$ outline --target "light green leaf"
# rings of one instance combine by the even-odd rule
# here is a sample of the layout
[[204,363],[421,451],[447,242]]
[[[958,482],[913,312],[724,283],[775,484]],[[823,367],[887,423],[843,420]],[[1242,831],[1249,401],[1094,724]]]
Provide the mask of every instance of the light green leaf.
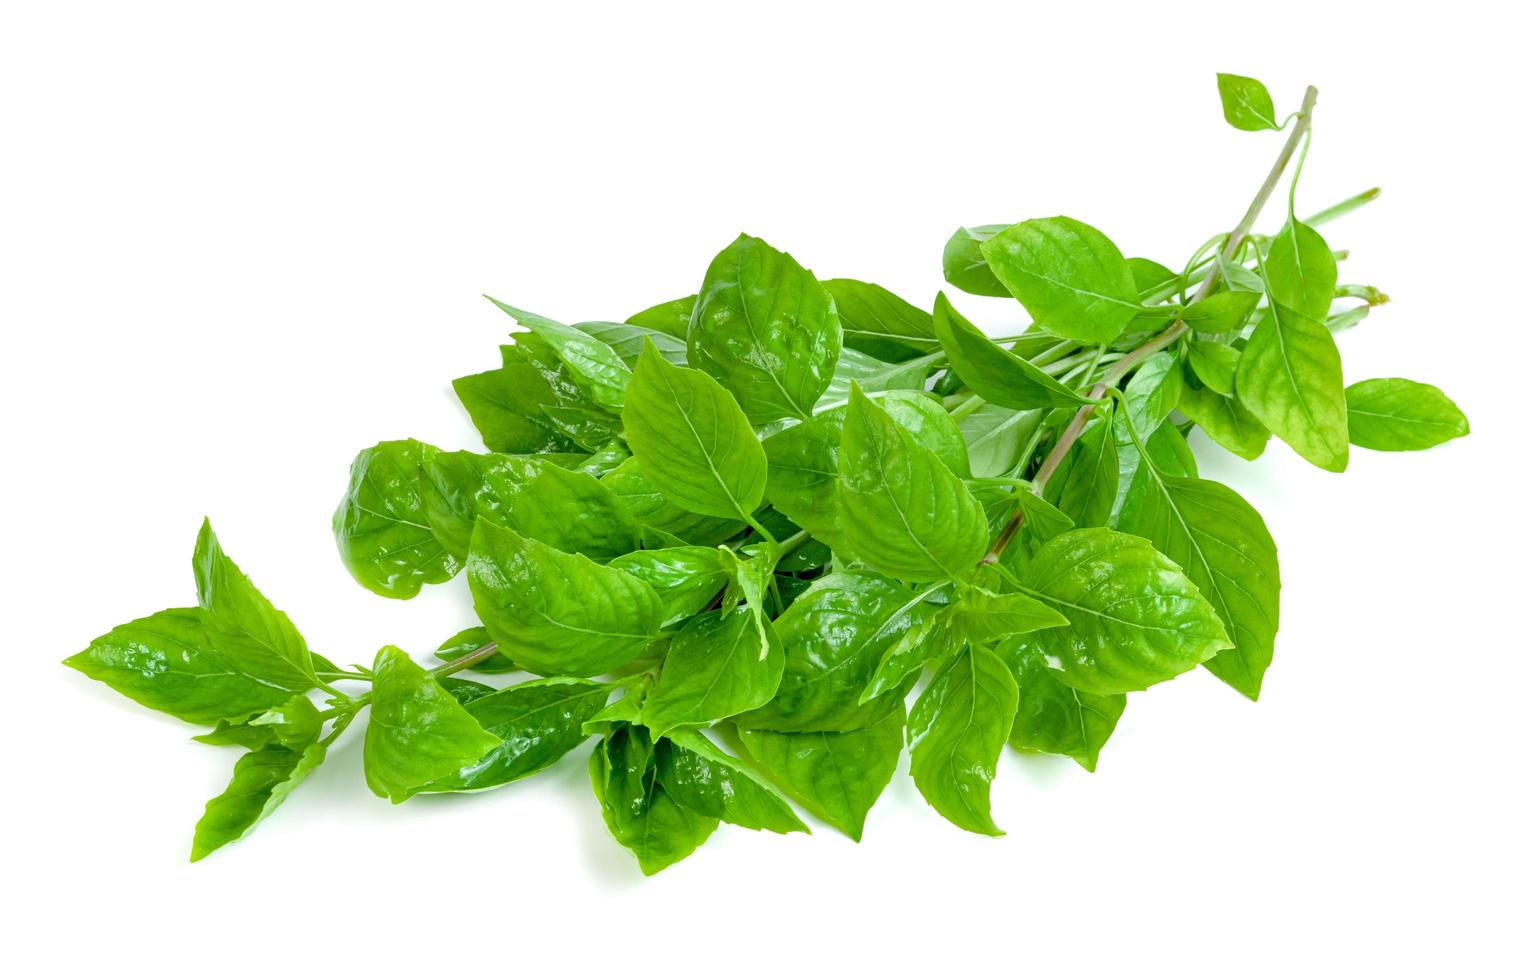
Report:
[[1279,572],[1276,547],[1259,513],[1234,491],[1213,481],[1162,476],[1153,465],[1144,467],[1145,492],[1123,507],[1118,527],[1147,539],[1165,556],[1176,563],[1218,613],[1234,645],[1204,663],[1206,668],[1253,701],[1258,697],[1264,672],[1271,663],[1279,617]]
[[1021,582],[1027,592],[1055,607],[1071,622],[1069,626],[1027,634],[1028,643],[1068,685],[1086,693],[1111,694],[1140,690],[1185,672],[1232,645],[1217,612],[1176,565],[1143,538],[1103,528],[1083,528],[1064,533],[1045,544],[1022,571]]
[[495,370],[455,379],[452,386],[487,448],[495,452],[516,453],[568,452],[578,448],[544,411],[544,405],[558,405],[558,398],[535,366],[526,362],[516,362]]
[[1067,516],[1076,526],[1104,526],[1110,518],[1118,493],[1120,475],[1117,444],[1111,429],[1112,413],[1108,414],[1089,423],[1075,443],[1067,452],[1060,469],[1049,481],[1045,488],[1045,498]]
[[1338,278],[1336,261],[1329,246],[1316,230],[1291,217],[1272,241],[1263,269],[1272,304],[1295,312],[1306,318],[1324,323],[1328,316]]
[[1125,694],[1095,695],[1075,690],[1061,681],[1058,674],[1044,666],[1040,657],[1028,651],[1024,641],[1020,638],[998,648],[997,653],[1011,669],[1019,690],[1018,708],[1008,741],[1018,751],[1068,755],[1089,772],[1095,771],[1100,751],[1112,733],[1126,706]]
[[659,635],[665,612],[662,602],[651,587],[629,573],[600,565],[582,556],[567,554],[482,520],[476,526],[468,559],[468,577],[476,612],[491,635],[525,669],[542,675],[590,676],[611,671],[637,658]]
[[[652,343],[666,360],[679,366],[686,366],[686,346],[684,338],[684,320],[682,334],[678,336],[662,330],[628,323],[617,323],[605,321],[575,323],[574,328],[586,333],[610,347],[630,370],[636,365],[646,340]],[[685,316],[690,317],[690,303]]]
[[915,355],[928,354],[938,349],[930,315],[878,285],[851,279],[831,279],[821,283],[833,298],[842,329],[844,346],[887,361],[900,361]]
[[1226,73],[1217,73],[1218,89],[1225,119],[1231,125],[1238,129],[1245,131],[1280,130],[1272,100],[1265,86],[1257,79]]
[[245,837],[258,822],[274,811],[325,757],[325,745],[317,744],[294,748],[273,744],[248,752],[237,761],[230,783],[223,793],[207,802],[204,814],[196,825],[190,859],[195,863],[221,847]]
[[1231,452],[1247,460],[1254,460],[1262,454],[1271,434],[1267,428],[1235,399],[1226,397],[1209,388],[1196,388],[1190,384],[1183,386],[1178,409],[1201,428],[1212,441]]
[[1018,593],[996,593],[975,585],[963,589],[951,610],[951,624],[970,644],[982,644],[1013,635],[1049,628],[1067,626],[1070,621],[1054,608],[1029,595]]
[[753,830],[767,830],[781,834],[809,831],[782,796],[741,762],[725,753],[700,732],[681,730],[656,746],[658,776],[664,788],[678,802],[696,812]]
[[1335,473],[1345,469],[1348,457],[1347,408],[1343,391],[1340,355],[1333,337],[1324,324],[1280,305],[1266,312],[1243,351],[1236,378],[1236,389],[1240,403],[1264,425],[1311,463]]
[[642,722],[657,737],[681,726],[703,727],[767,703],[772,697],[784,672],[784,654],[771,623],[764,623],[768,646],[763,657],[755,619],[749,607],[741,606],[727,612],[712,611],[694,617],[671,639],[659,676],[643,705]]
[[905,717],[903,704],[896,703],[884,716],[869,727],[841,733],[827,732],[788,733],[741,729],[737,735],[752,760],[778,787],[821,819],[855,840],[861,840],[867,814],[893,775],[902,748]]
[[[446,640],[434,651],[433,656],[442,661],[450,661],[479,649],[494,640],[483,626],[474,626],[461,631]],[[518,669],[515,664],[505,652],[497,650],[471,668],[475,672],[488,674],[507,673]]]
[[1349,438],[1352,444],[1372,450],[1401,451],[1426,449],[1469,434],[1469,423],[1463,413],[1440,389],[1430,385],[1399,378],[1381,378],[1358,382],[1345,389]]
[[959,419],[958,425],[967,445],[972,474],[976,477],[998,477],[1018,470],[1029,441],[1043,414],[1042,410],[1028,410],[1014,411],[995,405],[985,404]]
[[[286,701],[293,694],[311,689],[313,681],[284,670],[276,681],[259,672],[251,673],[242,662],[225,657],[211,644],[204,630],[202,609],[166,609],[119,626],[92,641],[86,649],[68,658],[64,663],[138,703],[195,724],[212,724],[225,719],[240,720]],[[265,661],[258,661],[255,668],[259,671]]]
[[971,390],[993,404],[1016,409],[1060,407],[1074,408],[1088,401],[1029,362],[997,345],[952,307],[944,294],[938,293],[932,322],[951,366]]
[[626,318],[627,323],[661,332],[685,341],[692,314],[697,298],[695,294],[655,305]]
[[446,551],[426,523],[422,487],[423,466],[438,450],[413,439],[381,443],[358,454],[352,465],[348,490],[334,514],[332,526],[344,564],[360,584],[384,597],[409,598],[417,594],[422,585],[449,581],[461,568],[460,560]]
[[924,391],[925,382],[930,370],[930,358],[922,358],[896,363],[886,362],[857,350],[843,350],[833,372],[831,382],[815,406],[817,412],[823,413],[825,409],[844,406],[854,382],[866,392],[880,392],[905,390]]
[[915,703],[910,716],[911,775],[924,798],[948,820],[964,830],[998,837],[1004,833],[994,823],[990,814],[990,786],[1017,709],[1019,689],[1009,669],[988,649],[972,646],[942,666]]
[[981,251],[998,278],[1046,331],[1052,334],[1090,344],[1108,343],[1120,335],[1128,322],[1141,312],[1138,292],[1130,268],[1118,248],[1100,230],[1064,216],[1028,220],[1012,226],[984,243]]
[[1200,333],[1217,334],[1235,331],[1243,328],[1261,299],[1261,293],[1238,290],[1219,292],[1192,303],[1185,308],[1181,318],[1190,330]]
[[1137,369],[1124,390],[1129,416],[1137,432],[1150,435],[1177,406],[1183,384],[1181,366],[1172,354],[1162,351],[1147,358]]
[[637,460],[629,458],[601,477],[601,482],[621,498],[640,525],[681,539],[684,543],[696,545],[715,545],[731,539],[746,526],[739,518],[722,518],[692,513],[669,502],[644,475]]
[[705,277],[687,334],[689,362],[715,378],[734,395],[752,423],[762,424],[790,417],[807,418],[828,385],[842,348],[842,329],[831,294],[792,257],[755,238],[741,235],[712,261]]
[[941,460],[859,391],[854,389],[844,425],[838,460],[838,506],[844,539],[854,555],[878,570],[897,577],[919,580],[966,577],[986,550],[988,530],[983,511],[963,483]]
[[308,696],[299,694],[238,724],[220,720],[214,730],[206,734],[194,737],[194,741],[212,745],[238,745],[254,751],[270,744],[283,746],[300,750],[318,740],[323,724],[323,717]]
[[1228,345],[1206,341],[1193,341],[1188,348],[1188,362],[1196,377],[1207,387],[1220,395],[1229,396],[1234,394],[1236,373],[1240,357],[1240,351]]
[[958,229],[945,244],[943,255],[943,269],[945,281],[969,294],[994,297],[1007,297],[1012,295],[996,276],[982,251],[983,244],[1010,226],[1002,224],[992,224]]
[[543,678],[497,690],[468,702],[463,709],[486,731],[500,743],[481,758],[424,787],[425,792],[477,791],[503,785],[540,771],[553,764],[588,737],[582,729],[606,704],[609,689],[606,685],[568,678]]
[[223,551],[208,521],[204,521],[195,547],[193,563],[203,625],[210,645],[240,672],[292,692],[308,690],[316,685],[313,653],[286,615],[271,604]]
[[365,739],[363,762],[368,787],[377,795],[399,804],[424,789],[474,763],[499,746],[500,740],[494,737],[427,672],[398,647],[387,646],[381,649],[374,664],[371,712]]
[[714,517],[747,520],[762,501],[766,479],[766,456],[746,417],[732,397],[716,381],[700,371],[670,365],[651,347],[646,348],[636,369],[623,419],[629,445],[646,479],[671,503],[685,510]]
[[682,546],[634,552],[617,558],[608,563],[608,567],[622,570],[647,583],[654,589],[664,605],[666,623],[692,616],[704,609],[725,586],[730,578],[717,549],[694,546]]

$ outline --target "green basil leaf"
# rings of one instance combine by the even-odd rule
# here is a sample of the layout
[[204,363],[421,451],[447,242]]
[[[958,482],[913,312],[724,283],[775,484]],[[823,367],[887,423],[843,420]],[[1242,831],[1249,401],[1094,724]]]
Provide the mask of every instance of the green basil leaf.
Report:
[[203,815],[196,825],[190,859],[195,863],[221,847],[245,837],[258,822],[275,810],[309,773],[323,762],[326,749],[323,744],[310,744],[301,748],[271,745],[248,752],[237,761],[229,786],[222,794],[208,801]]
[[721,560],[720,552],[716,549],[694,546],[682,546],[634,552],[612,560],[607,566],[629,573],[652,587],[664,605],[666,623],[700,613],[726,585],[730,577]]
[[919,359],[898,363],[885,362],[860,351],[848,349],[844,350],[834,369],[830,383],[816,405],[817,412],[830,408],[845,405],[854,382],[866,392],[879,392],[901,390],[924,390],[925,381],[930,371],[930,360]]
[[947,242],[943,252],[943,267],[944,279],[955,287],[970,294],[994,297],[1010,297],[1010,293],[993,272],[982,251],[983,244],[1010,226],[1002,224],[993,224],[958,229]]
[[659,676],[643,705],[642,724],[658,737],[678,727],[710,725],[768,702],[776,691],[784,669],[783,649],[770,622],[764,624],[768,647],[763,651],[758,637],[756,620],[749,608],[741,606],[727,612],[707,612],[693,618],[671,639]]
[[558,549],[604,560],[629,552],[639,544],[640,527],[625,503],[611,488],[586,473],[565,469],[539,458],[463,452],[440,452],[428,458],[425,466],[424,511],[429,528],[451,554],[461,560],[467,555],[475,521],[484,518]]
[[943,293],[938,293],[932,322],[951,366],[971,390],[993,404],[1016,409],[1060,407],[1071,408],[1084,404],[1088,401],[1029,362],[997,345],[954,309]]
[[1375,450],[1402,451],[1426,449],[1469,434],[1469,423],[1463,413],[1440,389],[1430,385],[1399,378],[1381,378],[1358,382],[1345,389],[1349,438],[1353,445]]
[[1068,625],[1069,621],[1054,608],[1031,596],[1020,593],[997,593],[972,585],[962,591],[951,612],[953,625],[969,643],[987,643],[1007,636]]
[[1228,345],[1204,341],[1193,341],[1188,348],[1188,363],[1195,375],[1206,387],[1223,396],[1234,395],[1236,374],[1241,352]]
[[1181,318],[1190,330],[1201,333],[1217,334],[1239,330],[1243,328],[1261,299],[1261,293],[1239,290],[1218,292],[1190,304],[1183,311]]
[[783,797],[741,762],[725,753],[699,732],[682,730],[657,745],[657,775],[670,796],[693,811],[753,830],[767,830],[781,834],[809,831]]
[[752,760],[772,782],[822,820],[856,840],[861,840],[867,814],[893,776],[903,744],[905,718],[904,705],[896,703],[884,716],[869,727],[845,732],[784,733],[772,731],[739,729],[738,737]]
[[490,297],[485,297],[548,344],[576,381],[597,404],[617,411],[623,407],[624,394],[632,373],[611,347],[582,330],[545,317],[515,308]]
[[873,567],[897,577],[921,580],[967,577],[986,550],[988,530],[983,510],[964,484],[936,456],[857,389],[853,390],[844,425],[838,460],[837,494],[843,537],[853,553]]
[[642,729],[622,725],[597,745],[589,764],[591,783],[612,837],[634,854],[644,875],[652,875],[688,856],[714,832],[719,819],[696,812],[673,799],[656,776],[653,745]]
[[1179,289],[1182,282],[1182,276],[1161,264],[1145,258],[1131,257],[1126,260],[1134,281],[1136,289],[1141,297]]
[[1247,460],[1254,460],[1262,454],[1271,435],[1268,429],[1236,400],[1219,394],[1210,388],[1195,388],[1191,385],[1183,385],[1178,408],[1185,416],[1197,424],[1212,441],[1229,451]]
[[942,666],[912,707],[908,728],[911,753],[911,775],[924,798],[951,823],[970,832],[994,836],[1004,834],[991,819],[989,792],[998,760],[1012,726],[1018,703],[1018,688],[1010,670],[988,649],[972,646]]
[[971,471],[974,477],[997,477],[1020,470],[1023,463],[1022,455],[1043,415],[1042,410],[1025,410],[1015,411],[991,404],[984,404],[959,420],[958,425],[967,445]]
[[1141,690],[1191,669],[1232,645],[1218,614],[1181,570],[1143,538],[1102,528],[1084,528],[1067,532],[1046,543],[1023,570],[1021,582],[1029,593],[1056,607],[1071,625],[1027,634],[1028,643],[1072,688],[1093,694],[1113,694]]
[[1225,120],[1235,128],[1245,131],[1280,130],[1271,96],[1264,85],[1256,79],[1227,73],[1217,73],[1217,84]]
[[688,544],[699,545],[716,545],[736,536],[746,525],[738,518],[722,518],[693,513],[670,503],[644,475],[637,460],[630,458],[602,476],[601,481],[620,498],[641,525],[675,537]]
[[1347,408],[1344,395],[1340,356],[1334,338],[1323,323],[1279,305],[1263,316],[1242,353],[1235,385],[1240,403],[1269,429],[1311,463],[1334,473],[1345,469],[1348,458]]
[[460,705],[467,706],[495,693],[497,689],[486,684],[471,680],[454,676],[446,676],[438,679],[438,683]]
[[583,556],[567,554],[482,520],[475,526],[467,568],[476,613],[497,643],[510,652],[521,668],[543,675],[591,676],[613,670],[637,658],[658,635],[665,616],[663,604],[651,587],[629,573],[600,565]]
[[568,452],[577,448],[574,442],[558,430],[543,410],[544,404],[557,404],[556,396],[538,370],[529,363],[520,362],[507,365],[499,369],[455,379],[452,386],[487,448],[495,452],[518,453]]
[[842,348],[842,329],[831,294],[791,256],[743,234],[715,258],[707,270],[687,335],[689,362],[715,378],[734,395],[752,423],[762,424],[790,417],[807,418],[828,385]]
[[[451,661],[479,649],[494,641],[487,630],[481,626],[474,626],[458,632],[441,644],[432,655],[443,662]],[[507,673],[519,669],[506,653],[498,650],[472,667],[475,672],[487,674]]]
[[[686,346],[683,334],[678,336],[662,330],[628,323],[618,323],[603,321],[575,323],[574,328],[586,333],[611,348],[629,369],[633,369],[647,340],[653,344],[663,357],[671,363],[680,366],[686,366]],[[685,314],[690,317],[690,303]]]
[[650,346],[641,354],[623,417],[629,445],[645,477],[671,503],[685,510],[714,517],[747,520],[762,501],[766,479],[766,456],[748,420],[729,393],[702,371],[670,365]]
[[1022,563],[1018,559],[1032,557],[1044,543],[1075,527],[1074,520],[1061,510],[1041,497],[1031,493],[1022,493],[1016,500],[1023,511],[1024,519],[1019,539],[1023,545],[1022,554],[1008,549],[1012,557],[1009,567],[1020,568]]
[[211,745],[235,745],[256,750],[271,744],[302,750],[305,746],[318,741],[324,721],[312,701],[305,695],[296,695],[281,704],[253,716],[243,722],[220,721],[212,732],[193,737],[195,741]]
[[847,731],[871,724],[886,715],[901,693],[897,691],[870,703],[859,703],[859,696],[874,676],[884,653],[924,618],[935,614],[937,608],[924,601],[931,590],[917,593],[884,576],[868,571],[847,571],[827,575],[818,580],[774,622],[785,656],[785,667],[775,695],[768,703],[737,718],[739,726],[784,731]]
[[998,278],[1047,332],[1092,345],[1113,341],[1141,310],[1139,295],[1130,268],[1119,250],[1100,230],[1064,216],[1028,220],[1012,226],[984,243],[981,250]]
[[900,361],[915,355],[928,354],[939,349],[930,315],[878,285],[851,279],[831,279],[821,283],[833,299],[842,327],[844,346],[887,361]]
[[1172,354],[1162,351],[1147,358],[1136,370],[1124,390],[1129,415],[1136,431],[1146,435],[1153,433],[1160,424],[1177,406],[1183,384],[1181,367]]
[[1020,638],[996,651],[1011,669],[1019,691],[1017,713],[1007,742],[1020,752],[1039,752],[1069,756],[1090,773],[1095,771],[1100,751],[1114,730],[1126,706],[1125,694],[1096,695],[1075,690],[1061,681],[1057,673],[1047,668],[1036,654],[1030,653]]
[[207,519],[198,534],[193,562],[203,626],[211,646],[240,672],[292,692],[305,691],[317,685],[313,654],[288,617],[269,602],[223,551]]
[[334,515],[332,525],[343,562],[358,582],[381,596],[406,599],[417,595],[423,584],[438,584],[452,579],[461,567],[459,558],[447,553],[426,522],[422,486],[423,466],[438,450],[414,440],[384,442],[360,452],[352,464],[348,489]]
[[1121,529],[1149,540],[1161,553],[1178,565],[1218,613],[1234,645],[1204,663],[1205,668],[1254,701],[1258,697],[1263,676],[1271,662],[1279,616],[1279,574],[1276,547],[1260,515],[1236,492],[1216,482],[1163,476],[1153,466],[1145,467],[1146,491],[1132,506],[1125,505],[1118,524]]
[[956,653],[963,641],[960,635],[948,627],[950,605],[935,611],[927,610],[881,655],[874,673],[858,697],[858,704],[865,704],[892,692],[902,697],[916,681],[916,676],[928,663]]
[[1110,413],[1089,423],[1075,443],[1067,452],[1060,469],[1045,486],[1045,498],[1077,526],[1104,526],[1110,518],[1118,493],[1120,474],[1117,442],[1113,435]]
[[1328,316],[1337,283],[1337,263],[1329,246],[1316,230],[1291,217],[1271,243],[1264,267],[1268,292],[1274,305],[1294,311],[1306,318],[1324,323]]
[[588,737],[582,729],[607,703],[608,686],[571,678],[544,678],[496,690],[468,702],[464,709],[489,734],[500,740],[500,744],[476,761],[425,787],[424,792],[478,791],[510,783],[551,766]]
[[661,332],[680,339],[686,339],[692,314],[697,298],[695,294],[655,305],[627,318],[627,323]]
[[226,657],[212,645],[204,630],[202,609],[167,609],[116,627],[92,641],[86,649],[66,659],[63,663],[140,704],[198,725],[247,718],[252,714],[285,702],[292,695],[313,687],[312,679],[285,670],[275,679],[268,677],[261,660],[252,668],[240,659]]
[[493,736],[426,671],[395,646],[382,647],[374,663],[371,714],[364,742],[364,770],[368,787],[377,795],[398,804],[438,781],[451,776],[498,747],[501,741]]

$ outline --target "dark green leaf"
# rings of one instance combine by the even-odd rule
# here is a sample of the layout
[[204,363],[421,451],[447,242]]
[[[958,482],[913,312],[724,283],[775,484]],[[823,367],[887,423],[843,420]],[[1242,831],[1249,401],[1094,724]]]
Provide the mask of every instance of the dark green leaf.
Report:
[[1022,571],[1022,583],[1028,592],[1056,607],[1070,622],[1069,626],[1027,634],[1028,643],[1067,684],[1085,693],[1112,694],[1140,690],[1187,671],[1231,645],[1217,612],[1179,568],[1143,538],[1102,528],[1084,528],[1067,532],[1046,543]]
[[543,410],[544,405],[557,404],[556,396],[538,370],[529,363],[519,362],[491,371],[455,379],[451,384],[488,449],[496,452],[515,453],[568,452],[579,448],[557,428]]
[[669,502],[686,510],[715,517],[746,520],[762,501],[766,479],[766,456],[744,413],[727,391],[702,371],[670,365],[650,346],[640,357],[623,417],[629,445],[645,477]]
[[475,791],[502,785],[546,769],[587,738],[582,727],[605,706],[609,690],[608,686],[569,678],[544,678],[501,689],[467,702],[464,709],[483,729],[499,740],[500,744],[478,760],[424,788],[429,792]]
[[844,539],[855,555],[877,569],[896,577],[923,580],[963,577],[970,574],[987,546],[987,526],[982,509],[959,478],[884,411],[854,388],[843,429],[838,462],[837,494]]
[[888,578],[869,571],[844,571],[822,577],[774,622],[785,653],[785,668],[776,694],[769,703],[738,718],[740,726],[785,731],[844,731],[866,726],[888,713],[899,692],[865,704],[859,703],[859,696],[875,674],[884,653],[925,617],[934,614],[937,608],[924,601],[930,590],[917,594]]
[[649,584],[664,603],[666,623],[692,616],[704,609],[729,581],[729,575],[717,549],[694,546],[684,546],[634,552],[612,560],[608,567],[622,570]]
[[740,519],[721,518],[692,513],[669,502],[644,475],[637,460],[630,458],[602,476],[602,482],[627,504],[630,511],[641,525],[677,537],[687,544],[702,545],[715,545],[734,537],[745,526]]
[[943,255],[943,270],[945,280],[957,288],[971,294],[995,297],[1007,297],[1011,295],[991,269],[982,251],[983,243],[1011,226],[1002,224],[993,224],[958,229],[945,244]]
[[1359,382],[1345,388],[1349,437],[1352,444],[1372,450],[1398,451],[1426,449],[1468,434],[1469,424],[1466,417],[1444,393],[1434,386],[1398,378],[1382,378]]
[[639,544],[639,526],[625,502],[608,486],[584,472],[565,469],[539,458],[463,452],[442,452],[428,458],[425,469],[425,515],[431,530],[449,552],[460,560],[467,555],[475,521],[483,519],[505,526],[560,550],[583,554],[601,561],[632,551]]
[[657,772],[663,786],[674,799],[691,810],[752,830],[767,830],[781,834],[809,831],[782,796],[738,760],[725,753],[701,733],[683,730],[675,732],[657,746]]
[[930,315],[878,285],[851,279],[824,280],[823,285],[833,299],[842,326],[844,346],[887,361],[900,361],[915,355],[928,354],[938,349]]
[[886,715],[869,727],[841,733],[827,732],[785,733],[761,730],[739,730],[739,738],[753,762],[782,790],[820,818],[857,841],[862,837],[866,816],[892,777],[902,748],[905,719],[904,705],[896,703]]
[[589,767],[592,785],[612,837],[635,854],[644,875],[652,875],[688,856],[713,833],[719,818],[704,815],[679,803],[667,792],[655,773],[653,745],[642,729],[621,726],[595,747]]
[[998,346],[953,308],[945,296],[939,293],[935,303],[934,326],[950,364],[970,389],[991,403],[1015,409],[1079,406],[1087,401],[1026,360]]
[[1008,667],[986,648],[971,647],[942,666],[915,703],[910,715],[908,736],[911,749],[911,775],[922,795],[935,809],[956,826],[975,833],[996,836],[1004,834],[991,819],[989,793],[998,760],[1012,726],[1018,702],[1017,686]]
[[757,239],[742,234],[710,263],[687,334],[689,362],[715,378],[731,391],[752,423],[762,424],[790,417],[807,418],[829,383],[842,347],[842,330],[830,293],[793,258]]
[[714,611],[695,616],[671,640],[658,678],[643,705],[642,722],[657,737],[681,726],[703,727],[767,703],[775,693],[784,670],[784,652],[770,623],[764,623],[768,645],[764,651],[758,637],[756,620],[749,608],[741,606],[727,612]]
[[494,639],[526,670],[545,675],[591,676],[609,671],[635,660],[659,635],[666,611],[651,586],[624,571],[599,565],[582,556],[566,554],[483,520],[476,525],[468,561],[468,578],[477,614]]
[[1092,344],[1106,343],[1116,338],[1141,310],[1138,293],[1131,270],[1118,248],[1099,230],[1069,217],[1031,219],[1012,226],[983,244],[982,252],[998,278],[1050,334]]
[[369,788],[377,795],[399,804],[436,781],[447,778],[480,759],[501,744],[423,668],[413,662],[404,651],[388,645],[380,650],[374,665],[371,713],[364,743],[364,770]]
[[1280,130],[1271,96],[1264,85],[1256,79],[1227,73],[1220,73],[1216,76],[1224,117],[1228,123],[1238,129],[1246,131]]

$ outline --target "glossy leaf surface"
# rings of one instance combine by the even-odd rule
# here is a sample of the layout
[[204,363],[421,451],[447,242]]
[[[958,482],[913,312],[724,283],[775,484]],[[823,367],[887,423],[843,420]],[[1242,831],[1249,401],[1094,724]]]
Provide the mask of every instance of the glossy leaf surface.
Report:
[[590,779],[609,830],[615,839],[634,854],[644,875],[652,875],[688,856],[709,837],[718,825],[718,818],[702,814],[681,804],[667,792],[656,773],[654,746],[642,729],[621,725],[596,746],[589,765]]
[[996,651],[1011,669],[1019,691],[1018,707],[1008,742],[1017,751],[1068,755],[1089,772],[1095,771],[1100,751],[1112,733],[1126,706],[1125,694],[1098,695],[1077,691],[1066,684],[1020,641],[1012,641]]
[[898,361],[935,351],[939,347],[932,325],[932,316],[880,286],[851,279],[830,279],[822,284],[832,297],[841,323],[844,347],[862,352],[885,361]]
[[951,366],[971,390],[993,404],[1015,409],[1075,407],[1085,403],[1086,399],[1060,383],[1030,362],[997,345],[954,309],[944,295],[938,293],[933,320],[937,334]]
[[360,453],[353,462],[348,489],[334,515],[332,526],[343,561],[359,583],[382,596],[407,599],[417,594],[422,585],[446,582],[461,568],[460,560],[445,550],[426,522],[422,483],[425,460],[436,454],[436,449],[411,439],[381,443]]
[[197,862],[224,845],[237,841],[249,833],[258,822],[274,811],[325,757],[325,747],[318,743],[301,748],[270,745],[248,752],[236,762],[230,783],[223,793],[208,801],[203,815],[196,825],[190,859]]
[[657,746],[657,771],[662,784],[671,797],[693,811],[753,830],[767,830],[777,833],[810,832],[783,797],[741,761],[730,756],[701,733],[690,731],[677,731]]
[[364,744],[363,765],[369,789],[397,804],[477,761],[501,744],[427,671],[413,662],[405,652],[395,647],[384,647],[379,653],[373,668],[372,705]]
[[741,605],[727,612],[706,612],[690,620],[671,639],[658,678],[643,704],[642,723],[657,737],[681,726],[705,726],[765,704],[776,692],[784,670],[784,652],[771,623],[764,624],[768,646],[763,657],[756,621],[749,607]]
[[211,646],[240,672],[289,691],[307,690],[315,685],[314,656],[286,614],[275,608],[223,551],[209,523],[205,519],[195,547],[193,564],[204,630]]
[[912,708],[908,727],[911,750],[911,774],[921,794],[936,810],[955,825],[975,833],[998,836],[1003,833],[991,819],[989,792],[998,760],[1012,726],[1018,699],[1017,685],[1009,669],[989,649],[971,647],[941,667]]
[[1348,459],[1347,408],[1344,395],[1340,356],[1334,338],[1324,324],[1280,305],[1263,316],[1242,354],[1236,380],[1238,400],[1254,417],[1311,463],[1335,473],[1345,469]]
[[470,700],[464,707],[467,714],[501,743],[476,761],[425,787],[428,792],[447,792],[480,790],[502,785],[540,771],[553,764],[587,738],[582,728],[606,704],[609,687],[577,679],[543,678],[508,687]]
[[996,276],[1049,334],[1098,345],[1115,339],[1140,311],[1138,292],[1130,269],[1118,248],[1101,231],[1074,219],[1063,216],[1028,220],[1012,226],[984,243],[981,250]]

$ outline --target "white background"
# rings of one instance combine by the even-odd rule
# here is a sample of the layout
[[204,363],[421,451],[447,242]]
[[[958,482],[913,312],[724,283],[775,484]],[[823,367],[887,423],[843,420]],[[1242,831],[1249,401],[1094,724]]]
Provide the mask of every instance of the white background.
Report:
[[[1382,4],[890,5],[511,5],[38,3],[8,3],[0,23],[0,304],[6,456],[4,778],[4,960],[32,964],[17,977],[137,963],[168,977],[467,970],[494,975],[941,975],[984,966],[1014,976],[1528,976],[1529,787],[1525,375],[1528,354],[1526,28],[1509,4]],[[328,523],[354,451],[386,437],[477,447],[447,381],[494,365],[507,321],[480,292],[566,320],[615,318],[694,290],[710,257],[744,229],[788,250],[821,275],[871,278],[924,305],[940,286],[940,247],[955,226],[1066,212],[1100,226],[1125,249],[1173,264],[1240,215],[1282,138],[1232,131],[1219,116],[1216,69],[1262,77],[1287,112],[1310,82],[1322,91],[1300,212],[1381,183],[1383,199],[1324,233],[1352,253],[1342,280],[1377,284],[1397,300],[1341,339],[1348,381],[1396,374],[1442,385],[1470,415],[1474,435],[1427,455],[1356,453],[1340,478],[1309,467],[1278,443],[1250,466],[1199,443],[1206,476],[1232,483],[1266,515],[1283,557],[1283,632],[1261,704],[1251,705],[1201,671],[1133,699],[1094,776],[1065,761],[1004,757],[994,799],[1005,839],[980,839],[947,826],[915,793],[902,766],[859,847],[826,828],[789,840],[725,827],[695,857],[649,881],[605,834],[578,752],[551,773],[491,795],[390,806],[366,792],[355,736],[250,839],[194,867],[185,862],[192,824],[235,758],[57,664],[113,624],[194,598],[188,558],[200,518],[210,514],[228,550],[324,654],[349,663],[392,641],[423,655],[471,616],[461,580],[407,604],[380,599],[353,584],[335,556]],[[997,331],[1021,322],[1015,304],[967,299],[960,306]]]

